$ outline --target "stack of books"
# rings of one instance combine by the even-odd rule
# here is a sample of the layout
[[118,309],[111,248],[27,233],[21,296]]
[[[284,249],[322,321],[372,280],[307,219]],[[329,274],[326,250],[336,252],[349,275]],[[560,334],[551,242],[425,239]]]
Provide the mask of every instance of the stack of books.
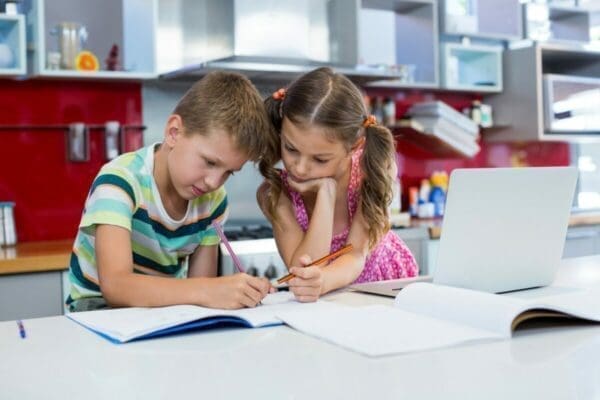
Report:
[[468,157],[472,157],[480,151],[480,147],[477,142],[479,135],[479,126],[469,118],[445,103],[441,101],[432,101],[414,104],[407,112],[411,117],[411,127],[418,131],[421,131],[422,135],[427,135],[440,141],[447,147],[451,147],[454,151]]

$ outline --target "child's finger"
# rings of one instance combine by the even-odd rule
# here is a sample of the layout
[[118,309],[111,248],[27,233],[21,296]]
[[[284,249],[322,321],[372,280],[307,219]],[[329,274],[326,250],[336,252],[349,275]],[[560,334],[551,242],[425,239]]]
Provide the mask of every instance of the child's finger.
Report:
[[290,272],[296,276],[302,279],[312,279],[317,277],[320,275],[320,271],[319,267],[315,266],[311,267],[306,267],[302,268],[294,267],[290,269]]
[[248,283],[255,289],[259,291],[260,291],[263,296],[263,297],[269,292],[272,287],[271,283],[265,278],[258,278],[252,277],[252,279],[250,279]]
[[302,296],[318,296],[319,292],[319,289],[315,287],[304,287],[300,286],[298,287],[293,287],[292,290],[293,294],[297,297]]
[[303,267],[310,264],[312,262],[312,258],[309,255],[305,254],[306,255],[302,255],[299,259],[300,262]]
[[247,307],[255,307],[264,297],[264,295],[259,291],[250,286],[248,286],[246,290],[245,290],[243,294],[242,301]]

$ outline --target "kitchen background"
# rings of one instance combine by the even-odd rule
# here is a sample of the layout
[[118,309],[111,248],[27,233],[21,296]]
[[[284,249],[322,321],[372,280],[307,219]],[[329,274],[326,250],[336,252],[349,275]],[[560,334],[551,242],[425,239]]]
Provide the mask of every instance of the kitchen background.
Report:
[[[89,1],[54,0],[50,1],[5,1],[7,7],[13,5],[26,17],[29,73],[26,79],[3,79],[0,100],[0,116],[3,144],[0,148],[0,199],[14,202],[19,241],[30,241],[73,238],[89,183],[105,160],[103,129],[90,129],[89,161],[75,162],[66,159],[65,126],[74,122],[101,126],[107,121],[117,121],[124,126],[146,126],[143,137],[141,129],[126,129],[127,145],[131,148],[161,140],[164,121],[177,100],[202,72],[201,65],[214,57],[234,61],[247,56],[255,57],[249,74],[265,96],[296,75],[285,65],[278,70],[273,60],[291,60],[298,65],[306,65],[307,60],[354,67],[350,75],[361,73],[357,65],[372,67],[368,74],[384,76],[402,60],[418,71],[409,81],[364,87],[371,97],[394,98],[397,118],[403,116],[412,104],[433,99],[442,100],[460,110],[478,99],[484,102],[498,94],[488,94],[487,86],[451,89],[457,84],[439,78],[436,65],[445,55],[436,53],[447,45],[476,49],[504,47],[522,41],[504,33],[509,39],[482,40],[485,46],[468,42],[486,34],[476,31],[456,37],[449,34],[449,15],[454,15],[453,29],[473,29],[469,15],[487,18],[490,11],[476,10],[477,1],[448,1],[438,5],[435,1],[305,1],[297,2],[249,1],[190,1],[110,0],[99,5]],[[471,157],[450,157],[437,155],[435,148],[422,149],[411,141],[398,139],[400,181],[406,210],[408,189],[438,170],[448,171],[460,167],[493,167],[579,164],[582,170],[580,206],[597,208],[598,182],[584,174],[595,171],[598,150],[595,144],[578,144],[572,140],[557,142],[544,140],[486,141],[495,133],[482,128],[481,151]],[[103,70],[105,57],[114,42],[127,50],[128,43],[155,42],[154,63],[164,79],[137,79],[147,73],[147,65],[139,65],[138,54],[123,54],[123,62],[130,62],[128,76],[111,76],[109,71],[97,71],[98,81],[93,74],[51,69],[42,52],[45,44],[46,58],[61,49],[51,31],[65,21],[74,21],[88,31],[88,38],[80,47],[95,50]],[[227,183],[233,205],[231,220],[263,220],[251,195],[261,178],[250,166]],[[428,22],[435,49],[424,49],[417,38],[394,38],[394,28],[400,34],[399,24]],[[146,37],[148,21],[140,21],[144,9],[154,20],[152,35]],[[358,20],[357,27],[338,27],[336,21],[345,17]],[[505,69],[497,79],[506,81],[518,71]],[[233,63],[217,63],[213,68],[223,67],[244,70]],[[494,104],[494,114],[502,112],[503,104],[501,99]],[[514,10],[525,17],[527,9],[516,3]],[[419,66],[428,57],[433,65]],[[500,123],[511,126],[510,117]],[[358,83],[372,80],[359,76]],[[139,33],[126,35],[137,29]],[[345,33],[348,37],[334,37]],[[511,23],[509,14],[505,23]]]
[[[329,65],[361,85],[376,115],[392,129],[396,137],[403,212],[409,209],[409,193],[436,172],[465,167],[578,166],[580,177],[564,257],[600,253],[600,73],[600,3],[596,0],[527,1],[519,0],[103,0],[0,0],[0,203],[0,210],[13,210],[18,246],[0,246],[0,320],[60,314],[69,285],[64,272],[88,188],[101,166],[118,152],[130,151],[162,139],[163,124],[179,98],[192,83],[211,70],[224,69],[247,74],[265,97],[302,73],[321,65]],[[262,179],[250,164],[226,183],[232,206],[227,229],[248,270],[270,277],[284,273],[266,221],[255,203],[255,191]],[[408,227],[395,229],[414,254],[424,274],[433,270],[441,220],[413,218]],[[439,100],[458,112],[436,116],[431,127],[413,106]],[[219,267],[224,274],[232,270],[230,259],[223,252]],[[23,300],[23,291],[34,294]]]

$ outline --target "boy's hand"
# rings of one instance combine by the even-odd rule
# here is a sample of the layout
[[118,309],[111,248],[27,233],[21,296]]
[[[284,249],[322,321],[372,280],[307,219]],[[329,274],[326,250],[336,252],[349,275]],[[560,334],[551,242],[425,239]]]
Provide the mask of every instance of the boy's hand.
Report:
[[337,183],[333,178],[325,177],[327,178],[320,178],[312,179],[301,182],[296,181],[290,178],[288,181],[291,188],[298,192],[302,194],[311,192],[316,193],[321,190],[325,190],[329,192],[334,194],[336,193]]
[[309,256],[305,255],[300,258],[300,262],[302,263],[303,267],[293,267],[288,271],[296,276],[288,282],[290,290],[295,296],[298,301],[303,302],[313,302],[317,300],[321,294],[323,282],[321,268],[317,266],[304,267],[304,265],[310,264],[311,260]]
[[207,306],[212,308],[233,309],[237,309],[245,307],[255,307],[266,295],[274,290],[269,281],[264,278],[257,278],[244,273],[239,273],[234,275],[220,277],[214,279],[207,294],[210,300]]

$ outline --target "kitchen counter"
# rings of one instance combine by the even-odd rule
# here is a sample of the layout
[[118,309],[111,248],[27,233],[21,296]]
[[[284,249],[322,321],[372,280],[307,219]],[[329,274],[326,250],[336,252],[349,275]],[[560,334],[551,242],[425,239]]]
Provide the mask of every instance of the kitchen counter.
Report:
[[[61,240],[57,241],[49,241],[20,243],[13,247],[0,247],[0,275],[11,274],[63,270],[68,269],[68,264],[73,242],[72,240]],[[424,220],[412,219],[410,227],[399,229],[408,231],[412,228],[426,228],[429,233],[429,238],[434,239],[439,239],[441,234],[442,219],[428,219]],[[572,214],[568,226],[600,225],[600,212],[590,212]]]
[[[62,316],[23,320],[27,338],[20,338],[15,321],[0,322],[0,342],[3,346],[0,367],[2,382],[0,397],[60,399],[73,398],[84,391],[88,400],[111,398],[116,392],[123,398],[163,399],[170,395],[179,398],[190,398],[199,394],[206,398],[254,399],[259,398],[344,398],[505,399],[536,398],[540,399],[599,398],[600,328],[599,324],[537,322],[516,331],[511,339],[466,344],[436,350],[382,357],[367,357],[301,333],[285,326],[256,329],[214,329],[116,345]],[[600,284],[599,256],[563,261],[557,277],[557,285],[589,287]],[[394,299],[340,290],[321,299],[351,307],[393,303]],[[81,368],[56,368],[56,360],[65,360]],[[176,384],[165,383],[165,365],[171,375],[178,377]]]
[[58,271],[68,269],[69,258],[74,240],[59,240],[57,241],[48,241],[20,243],[15,246],[7,247],[0,247],[0,275],[37,272]]
[[[424,227],[429,230],[429,235],[431,239],[439,239],[441,235],[442,225],[442,218],[438,218],[434,219],[412,219],[410,228],[419,228]],[[600,212],[581,212],[572,214],[569,221],[569,227],[592,225],[600,225]]]

